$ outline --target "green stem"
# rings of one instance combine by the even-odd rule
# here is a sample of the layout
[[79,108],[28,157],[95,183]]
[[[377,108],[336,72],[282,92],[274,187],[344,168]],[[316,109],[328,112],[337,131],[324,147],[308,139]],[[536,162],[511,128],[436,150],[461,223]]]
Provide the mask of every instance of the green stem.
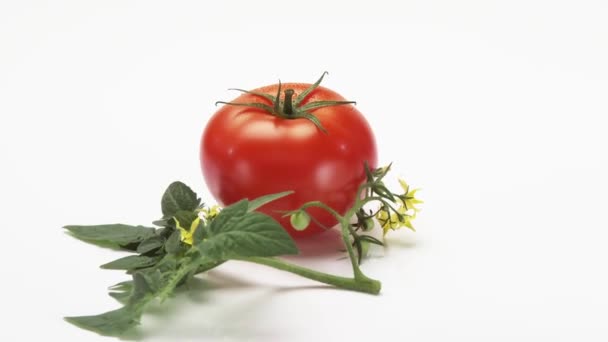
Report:
[[381,284],[379,281],[365,277],[361,278],[347,278],[317,271],[290,263],[276,258],[264,257],[251,257],[240,259],[240,260],[264,265],[299,275],[300,276],[340,288],[373,294],[378,294],[381,288]]
[[384,206],[397,213],[398,211],[383,198],[379,196],[371,196],[373,197],[368,197],[363,200],[359,201],[359,203],[357,203],[356,207],[361,207],[365,205],[370,202],[377,201],[381,202]]
[[330,214],[336,218],[336,220],[341,221],[343,218],[338,212],[324,203],[320,201],[311,201],[304,204],[299,208],[301,209],[305,209],[311,207],[318,207],[323,209],[330,213]]
[[365,279],[367,278],[360,269],[357,256],[356,256],[350,240],[350,234],[349,230],[350,228],[350,224],[348,221],[342,220],[340,223],[343,242],[346,248],[349,255],[349,259],[350,259],[354,274],[355,279]]
[[342,238],[350,259],[354,274],[355,279],[360,280],[370,280],[370,278],[366,277],[360,269],[357,256],[356,256],[349,238],[350,230],[349,232],[350,227],[349,218],[353,216],[359,210],[360,206],[356,205],[347,212],[345,216],[342,216],[332,208],[320,201],[310,201],[301,206],[301,210],[310,207],[319,207],[327,211],[337,219],[341,228],[341,232]]
[[196,268],[195,274],[198,274],[203,273],[220,265],[224,263],[226,261],[214,261],[212,262],[205,262],[200,264],[197,269]]
[[[189,265],[183,266],[179,269],[175,273],[164,287],[158,290],[158,292],[154,294],[153,298],[156,297],[161,299],[161,302],[168,298],[174,290],[182,281],[189,273],[197,269],[197,264],[187,264]],[[142,309],[147,303],[147,302],[142,305]]]
[[293,104],[293,100],[292,99],[294,94],[294,90],[292,89],[286,89],[284,93],[285,93],[283,109],[283,113],[289,116],[294,114]]

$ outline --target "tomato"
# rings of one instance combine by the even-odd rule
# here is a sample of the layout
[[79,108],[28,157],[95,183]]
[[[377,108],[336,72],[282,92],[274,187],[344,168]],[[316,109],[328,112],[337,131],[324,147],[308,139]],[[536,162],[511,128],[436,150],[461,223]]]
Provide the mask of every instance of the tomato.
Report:
[[257,209],[278,220],[289,234],[296,238],[313,235],[324,231],[338,223],[331,215],[319,208],[307,209],[313,220],[305,230],[299,231],[291,226],[289,217],[282,217],[284,212],[297,209],[304,203],[318,200],[328,205],[341,214],[345,213],[354,203],[358,188],[366,179],[364,163],[368,163],[371,170],[377,167],[377,153],[375,139],[367,121],[354,105],[335,92],[319,85],[325,74],[314,84],[290,83],[269,85],[250,91],[238,90],[243,93],[231,102],[219,102],[224,104],[209,120],[201,137],[200,158],[204,178],[211,193],[221,205],[228,205],[244,198],[252,199],[265,195],[290,190],[294,193]]

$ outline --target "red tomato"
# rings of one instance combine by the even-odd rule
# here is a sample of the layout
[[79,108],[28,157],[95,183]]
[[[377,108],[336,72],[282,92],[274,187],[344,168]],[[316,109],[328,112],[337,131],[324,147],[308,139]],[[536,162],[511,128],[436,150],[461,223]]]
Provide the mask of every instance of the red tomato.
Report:
[[[314,219],[304,231],[297,231],[291,226],[289,217],[282,218],[282,212],[299,208],[304,203],[315,200],[322,201],[343,215],[354,203],[358,186],[366,179],[364,167],[366,161],[373,170],[377,165],[377,155],[375,139],[368,123],[359,111],[349,102],[332,90],[318,86],[323,77],[314,84],[290,83],[265,86],[243,94],[220,108],[210,119],[202,135],[200,151],[200,160],[205,180],[211,193],[221,205],[228,205],[244,198],[252,199],[265,195],[290,190],[296,192],[257,209],[278,220],[289,234],[296,238],[315,234],[335,225],[337,221],[328,213],[318,208],[311,208],[307,210]],[[317,101],[339,101],[332,104]],[[280,92],[285,88],[285,96]],[[315,116],[319,121],[314,124]]]

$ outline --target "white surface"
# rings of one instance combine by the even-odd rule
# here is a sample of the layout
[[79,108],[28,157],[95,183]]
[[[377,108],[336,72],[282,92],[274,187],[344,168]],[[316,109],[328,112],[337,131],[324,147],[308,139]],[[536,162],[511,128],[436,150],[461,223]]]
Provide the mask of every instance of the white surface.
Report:
[[[608,341],[606,260],[608,171],[606,120],[608,113],[608,4],[604,1],[432,1],[395,2],[321,1],[294,2],[244,1],[189,2],[117,1],[5,1],[0,4],[0,201],[3,225],[0,341],[56,339],[86,341],[107,340],[62,322],[62,316],[99,313],[118,306],[106,293],[106,287],[126,277],[119,273],[96,268],[117,254],[86,245],[63,234],[62,225],[121,222],[146,224],[159,215],[159,199],[166,185],[177,178],[191,185],[209,201],[198,165],[198,139],[216,101],[234,97],[229,87],[251,88],[278,81],[314,81],[325,69],[331,73],[323,84],[358,102],[377,134],[381,161],[395,163],[395,169],[414,185],[423,187],[424,209],[416,223],[419,233],[391,233],[388,249],[365,263],[363,271],[384,282],[380,297],[314,287],[316,283],[260,266],[241,264],[224,265],[193,285],[198,291],[179,296],[144,317],[142,329],[135,336],[150,341],[286,341],[373,339],[408,341]],[[333,255],[298,259],[302,263],[347,274],[349,264]]]

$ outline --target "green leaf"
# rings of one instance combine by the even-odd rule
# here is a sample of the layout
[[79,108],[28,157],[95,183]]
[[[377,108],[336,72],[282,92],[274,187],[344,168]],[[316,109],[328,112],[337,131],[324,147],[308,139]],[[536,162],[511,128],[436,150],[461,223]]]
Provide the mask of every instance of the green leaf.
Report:
[[153,269],[155,270],[141,271],[137,272],[133,274],[133,281],[134,285],[131,300],[133,302],[135,302],[141,298],[143,298],[147,295],[156,291],[162,286],[162,277],[160,269]]
[[131,296],[133,288],[133,281],[124,281],[115,285],[110,287],[109,290],[110,290],[109,295],[114,298],[122,304],[126,304]]
[[165,244],[165,251],[170,254],[178,254],[181,250],[182,245],[181,244],[181,234],[179,230],[175,230],[170,236]]
[[109,295],[123,305],[126,304],[131,296],[131,292],[124,291],[113,291],[109,292]]
[[144,254],[158,249],[164,245],[165,241],[162,237],[158,236],[154,236],[145,240],[140,243],[137,249],[137,253]]
[[224,209],[207,227],[207,239],[201,242],[198,247],[203,256],[216,260],[224,260],[232,258],[274,256],[292,254],[297,254],[298,250],[294,242],[278,222],[266,215],[258,212],[247,212],[249,201],[243,200]]
[[124,281],[114,285],[108,288],[109,290],[109,295],[117,300],[125,306],[129,301],[133,292],[134,286],[134,280],[127,280],[129,281]]
[[175,221],[175,226],[177,227],[179,222],[179,227],[181,227],[189,231],[192,223],[198,216],[196,212],[191,211],[187,211],[181,210],[174,214],[173,219]]
[[248,208],[247,211],[251,212],[266,204],[276,200],[294,193],[294,191],[286,191],[278,193],[262,196],[257,198],[249,202]]
[[198,208],[201,202],[196,193],[183,183],[178,181],[176,181],[169,185],[162,198],[161,202],[162,212],[164,216],[163,218],[168,218],[174,216],[179,210],[189,211],[193,211]]
[[141,226],[134,226],[122,224],[107,224],[103,225],[70,225],[63,227],[71,233],[71,235],[86,242],[92,243],[104,247],[110,247],[115,248],[122,247],[140,242],[155,235],[155,229]]
[[129,291],[131,290],[133,286],[133,282],[130,280],[128,281],[124,281],[111,286],[108,289],[112,291]]
[[165,227],[169,226],[169,219],[167,218],[168,219],[163,218],[163,219],[156,220],[151,223],[155,225],[156,226],[161,227]]
[[152,257],[135,255],[131,255],[113,261],[100,266],[102,269],[121,270],[132,270],[140,268],[149,267],[157,263],[161,259],[158,257]]
[[205,221],[200,219],[199,224],[195,231],[193,235],[193,245],[195,245],[199,243],[203,240],[205,231],[206,231]]
[[92,316],[66,317],[65,320],[81,328],[93,331],[103,335],[114,336],[121,335],[138,324],[143,311],[148,304],[155,298],[165,299],[172,294],[176,286],[199,266],[202,257],[177,259],[171,255],[167,255],[153,267],[135,272],[132,281],[119,283],[110,289],[115,291],[110,293],[111,296],[118,299],[122,302],[126,302],[124,307],[98,315]]
[[241,218],[245,216],[249,207],[249,203],[246,198],[223,209],[210,224],[206,226],[207,235],[210,237],[221,231],[225,227],[229,227],[233,226],[239,222]]
[[96,332],[103,335],[112,336],[117,336],[122,334],[139,324],[141,313],[139,310],[134,310],[130,307],[126,306],[119,309],[111,311],[98,315],[90,316],[68,317],[65,318],[66,321],[81,328]]

